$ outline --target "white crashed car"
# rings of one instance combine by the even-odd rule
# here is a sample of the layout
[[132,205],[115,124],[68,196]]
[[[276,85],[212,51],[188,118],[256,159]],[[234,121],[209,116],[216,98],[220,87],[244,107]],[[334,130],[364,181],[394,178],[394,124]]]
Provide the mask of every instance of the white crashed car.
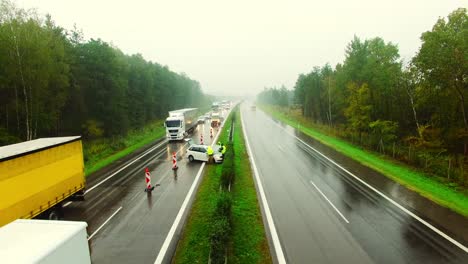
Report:
[[[208,161],[209,157],[208,158],[207,150],[208,146],[204,145],[198,145],[192,144],[194,145],[190,145],[187,151],[186,156],[189,160],[191,162],[196,160],[201,161]],[[214,154],[213,156],[215,163],[221,163],[223,160],[221,153],[217,151],[219,147],[215,146],[214,148],[213,146]]]

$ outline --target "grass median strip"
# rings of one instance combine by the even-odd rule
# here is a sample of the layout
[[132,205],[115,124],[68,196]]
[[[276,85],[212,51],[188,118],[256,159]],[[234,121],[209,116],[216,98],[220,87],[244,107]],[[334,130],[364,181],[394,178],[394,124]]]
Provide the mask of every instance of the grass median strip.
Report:
[[468,197],[462,193],[455,190],[431,178],[431,176],[425,174],[396,161],[391,160],[380,155],[364,150],[345,141],[325,134],[313,128],[313,125],[305,122],[294,117],[286,115],[283,111],[269,106],[262,105],[260,108],[275,118],[295,128],[328,146],[347,156],[352,158],[360,163],[377,171],[412,190],[413,190],[443,206],[451,209],[465,216],[468,216]]
[[233,250],[232,263],[272,263],[267,240],[265,236],[265,229],[263,223],[258,201],[252,172],[246,148],[240,120],[240,113],[236,110],[236,120],[233,139],[234,143],[234,150],[235,182],[232,189],[233,201],[232,209],[233,229],[233,234],[232,238],[233,244]]
[[[219,262],[221,258],[215,258],[214,251],[220,246],[217,242],[219,238],[225,239],[224,234],[228,235],[227,251],[228,263],[271,263],[271,258],[261,216],[251,171],[243,139],[239,112],[237,107],[226,121],[226,125],[220,135],[220,140],[227,143],[228,131],[233,115],[239,121],[235,123],[232,150],[232,156],[227,153],[226,157],[233,156],[234,177],[230,188],[231,192],[222,191],[226,174],[229,169],[224,168],[225,162],[223,166],[210,164],[207,168],[199,189],[177,248],[173,263],[207,263],[211,253],[213,263]],[[225,226],[224,219],[219,216],[225,214],[229,216],[229,227]],[[228,204],[230,209],[229,213],[222,212]],[[226,232],[221,232],[220,228],[227,228]]]

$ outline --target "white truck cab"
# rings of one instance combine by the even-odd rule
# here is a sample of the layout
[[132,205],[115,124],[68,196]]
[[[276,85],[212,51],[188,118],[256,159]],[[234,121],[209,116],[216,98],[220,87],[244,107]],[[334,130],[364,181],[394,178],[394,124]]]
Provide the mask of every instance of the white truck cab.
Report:
[[183,117],[177,116],[172,116],[167,118],[165,123],[167,139],[172,140],[179,140],[183,139],[186,134],[184,129],[182,129]]
[[166,136],[168,140],[181,140],[191,131],[192,131],[197,124],[197,108],[187,108],[178,110],[170,111],[168,116],[164,124],[166,128]]

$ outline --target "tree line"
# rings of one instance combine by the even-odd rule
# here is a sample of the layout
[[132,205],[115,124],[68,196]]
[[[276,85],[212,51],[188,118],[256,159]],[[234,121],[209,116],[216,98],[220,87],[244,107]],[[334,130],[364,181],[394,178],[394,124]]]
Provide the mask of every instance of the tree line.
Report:
[[203,93],[199,83],[184,74],[175,73],[165,66],[144,59],[140,54],[126,55],[116,47],[100,39],[84,40],[82,32],[76,29],[68,31],[56,25],[50,16],[41,17],[33,10],[20,9],[7,0],[0,0],[0,145],[41,137],[80,134],[87,138],[106,137],[125,134],[128,130],[141,127],[149,122],[166,117],[168,110],[186,107],[196,107],[209,104],[208,99]]
[[[333,68],[328,64],[321,67],[315,67],[310,73],[300,74],[292,91],[275,88],[266,89],[258,95],[258,101],[275,105],[297,107],[303,116],[334,133],[355,143],[415,165],[448,178],[455,176],[462,184],[468,184],[467,170],[468,148],[467,98],[468,94],[468,17],[466,8],[459,8],[444,18],[440,18],[430,31],[424,32],[421,36],[422,44],[416,55],[406,64],[400,58],[398,46],[379,37],[363,40],[355,36],[347,46],[345,52],[345,60]],[[287,92],[292,93],[291,99],[284,103]]]

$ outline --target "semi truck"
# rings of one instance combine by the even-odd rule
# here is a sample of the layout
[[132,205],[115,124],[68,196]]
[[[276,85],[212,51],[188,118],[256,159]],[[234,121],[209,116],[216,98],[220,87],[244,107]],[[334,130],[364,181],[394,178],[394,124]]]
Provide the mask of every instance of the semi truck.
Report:
[[214,127],[219,127],[221,123],[222,119],[221,121],[221,116],[219,112],[213,112],[211,116],[211,127],[216,128]]
[[83,155],[81,137],[76,136],[72,137],[65,137],[43,138],[0,147],[0,227],[19,218],[28,219],[39,217],[55,220],[60,218],[62,213],[62,203],[68,200],[84,200],[85,180]]
[[0,228],[0,255],[1,263],[6,263],[24,264],[29,263],[52,264],[59,264],[63,263],[72,264],[84,264],[91,263],[89,245],[87,239],[86,222],[62,221],[32,220],[19,219]]
[[175,110],[169,112],[169,116],[165,122],[166,132],[166,136],[168,140],[181,140],[193,130],[197,124],[197,108],[184,108],[186,109]]

